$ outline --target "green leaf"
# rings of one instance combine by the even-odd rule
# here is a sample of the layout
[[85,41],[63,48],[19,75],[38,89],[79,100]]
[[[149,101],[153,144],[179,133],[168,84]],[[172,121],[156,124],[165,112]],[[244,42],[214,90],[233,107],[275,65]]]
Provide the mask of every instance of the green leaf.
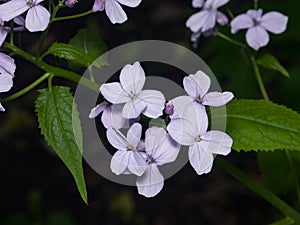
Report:
[[69,60],[75,61],[82,66],[88,66],[93,62],[93,58],[87,54],[80,48],[79,47],[68,44],[60,43],[55,43],[51,45],[47,52],[47,54],[51,54],[57,57]]
[[246,151],[257,150],[267,151],[281,149],[292,150],[296,150],[300,151],[300,114],[281,105],[274,104],[274,103],[262,100],[234,100],[227,105],[227,132],[233,139],[233,149],[238,151],[242,150]]
[[263,67],[266,67],[264,68],[275,70],[279,72],[286,77],[288,77],[289,79],[290,76],[287,70],[282,66],[278,60],[278,59],[273,56],[269,54],[265,54],[257,60],[257,63]]
[[[90,30],[86,29],[82,29],[70,40],[69,44],[73,45],[78,47],[88,55],[89,55],[92,60],[92,62],[91,63],[95,61],[96,59],[107,51],[107,47],[106,45],[100,37],[94,32]],[[76,71],[80,69],[83,66],[74,61],[69,61],[69,64],[70,68]],[[95,62],[98,64],[94,64],[94,65],[99,67],[107,64],[106,60],[104,59],[103,61]]]
[[39,126],[43,135],[50,146],[54,149],[56,153],[73,175],[79,191],[83,200],[87,203],[87,195],[82,164],[82,133],[79,116],[79,113],[73,103],[74,99],[68,87],[55,86],[50,89],[44,89],[40,90],[40,94],[35,104],[38,117]]

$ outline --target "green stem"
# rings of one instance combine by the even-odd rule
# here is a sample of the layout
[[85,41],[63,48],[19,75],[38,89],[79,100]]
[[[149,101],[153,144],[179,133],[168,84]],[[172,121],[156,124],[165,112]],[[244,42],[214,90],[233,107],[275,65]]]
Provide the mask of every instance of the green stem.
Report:
[[285,218],[281,220],[275,222],[269,225],[293,225],[294,223],[294,222],[291,218],[287,217],[288,218]]
[[254,10],[257,10],[258,8],[258,0],[254,0]]
[[34,64],[45,71],[56,76],[68,79],[77,83],[79,83],[79,82],[83,85],[97,92],[99,91],[99,85],[89,80],[84,77],[82,77],[78,74],[67,70],[52,66],[40,60],[38,60],[33,56],[20,49],[17,47],[6,42],[4,47],[7,47],[15,53],[21,56],[28,61]]
[[264,85],[259,69],[256,61],[254,57],[251,57],[252,64],[254,71],[259,87],[264,99],[267,101],[269,101],[269,98]]
[[231,19],[234,19],[234,16],[232,12],[228,6],[226,9],[228,14]]
[[27,93],[40,84],[46,79],[50,76],[50,73],[47,73],[45,74],[35,81],[28,86],[18,92],[7,97],[0,101],[3,102],[7,102],[15,99]]
[[262,186],[261,186],[255,182],[249,177],[241,171],[223,159],[219,157],[217,157],[215,161],[218,166],[222,168],[225,172],[229,174],[240,182],[246,186],[251,190],[259,195],[266,200],[272,205],[283,213],[288,217],[293,219],[294,220],[296,224],[300,224],[300,214],[285,202],[270,191]]
[[86,16],[91,14],[94,12],[91,10],[87,11],[86,12],[74,15],[67,16],[54,18],[52,21],[54,22],[58,21],[67,20],[74,19]]
[[216,35],[217,36],[231,43],[240,47],[244,48],[248,47],[246,45],[231,38],[224,34],[220,32],[217,32]]
[[289,165],[291,169],[291,174],[294,180],[296,185],[296,189],[297,193],[298,201],[300,204],[300,189],[299,185],[298,178],[294,164],[294,163],[291,156],[289,151],[287,150],[285,150],[285,153],[288,160]]
[[13,44],[14,44],[14,21],[12,20],[10,24],[10,43]]

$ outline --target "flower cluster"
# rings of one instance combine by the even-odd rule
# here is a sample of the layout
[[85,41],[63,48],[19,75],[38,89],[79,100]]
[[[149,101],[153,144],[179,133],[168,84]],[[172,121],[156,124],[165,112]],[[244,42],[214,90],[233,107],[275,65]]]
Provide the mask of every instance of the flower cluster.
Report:
[[[248,29],[246,35],[246,41],[249,46],[255,50],[265,46],[269,43],[269,34],[266,32],[268,31],[275,34],[279,34],[284,32],[287,27],[288,17],[280,13],[276,12],[269,12],[264,15],[261,14],[263,13],[262,9],[249,9],[246,14],[242,14],[237,16],[231,20],[230,24],[231,28],[231,33],[234,34],[238,31],[242,29]],[[202,8],[199,12],[189,17],[187,21],[186,20],[186,25],[193,33],[191,41],[197,43],[199,37],[202,33],[205,36],[215,35],[216,31],[216,23],[219,23],[220,25],[224,25],[228,23],[228,19],[225,14],[218,11],[218,8],[225,5],[230,0],[208,0],[204,2],[204,0],[193,0],[192,4],[194,8]]]
[[[132,65],[126,65],[121,71],[119,78],[120,82],[102,84],[100,88],[100,92],[107,101],[101,103],[91,110],[89,117],[94,118],[103,112],[101,120],[103,124],[107,129],[106,135],[110,144],[117,150],[113,156],[111,162],[111,168],[112,172],[118,175],[123,174],[135,174],[137,177],[136,183],[139,194],[149,197],[155,196],[162,190],[164,183],[164,177],[160,172],[158,166],[175,161],[179,153],[181,146],[189,146],[189,160],[196,173],[200,175],[210,172],[213,164],[214,155],[218,154],[222,155],[226,155],[230,153],[232,144],[232,139],[226,133],[215,130],[208,130],[208,118],[205,107],[208,106],[223,106],[235,97],[231,92],[208,92],[210,85],[210,78],[204,73],[199,71],[195,74],[187,76],[183,79],[183,85],[188,95],[174,98],[167,102],[164,96],[161,92],[154,90],[142,90],[146,79],[145,73],[139,62],[136,62]],[[155,119],[163,115],[164,111],[170,122],[165,126],[160,127],[156,126],[152,126],[145,131],[145,140],[141,140],[142,134],[142,127],[140,123],[140,115],[142,114],[146,117]],[[126,136],[119,130],[122,128],[129,128]]]

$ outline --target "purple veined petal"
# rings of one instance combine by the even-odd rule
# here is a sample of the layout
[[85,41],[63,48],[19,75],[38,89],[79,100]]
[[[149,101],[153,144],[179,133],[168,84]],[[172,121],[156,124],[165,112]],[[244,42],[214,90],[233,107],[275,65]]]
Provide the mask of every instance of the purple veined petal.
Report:
[[165,129],[164,129],[160,127],[153,126],[153,127],[147,129],[145,135],[145,146],[146,152],[150,153],[149,154],[163,142],[166,137],[167,133],[166,133]]
[[47,9],[40,5],[36,5],[28,10],[25,21],[25,27],[31,32],[43,31],[47,28],[50,21],[50,14],[47,10]]
[[179,153],[180,147],[180,145],[172,139],[170,135],[168,134],[167,133],[166,137],[162,143],[156,148],[152,151],[152,154],[151,154],[157,165],[161,165],[175,161]]
[[135,150],[133,151],[127,152],[127,154],[130,154],[128,166],[128,170],[132,173],[138,176],[140,176],[144,173],[147,168],[147,164],[145,159],[143,157],[141,153]]
[[6,38],[8,32],[2,27],[0,27],[0,47],[2,45]]
[[141,91],[145,83],[145,75],[144,71],[139,62],[136,62],[132,65],[128,64],[121,70],[120,77],[120,82],[123,89],[128,93],[134,95],[138,95]]
[[209,12],[207,10],[203,10],[190,16],[186,22],[186,27],[191,28],[189,29],[193,32],[197,32],[202,29],[203,26],[206,21],[206,19],[209,15]]
[[143,151],[141,150],[145,149],[145,143],[142,141],[140,141],[136,148],[137,151]]
[[144,90],[139,94],[138,98],[142,100],[147,106],[145,110],[142,113],[148,117],[153,118],[157,118],[163,114],[164,107],[165,105],[165,101],[166,101],[164,96],[160,91],[152,90]]
[[5,112],[5,108],[3,107],[1,103],[0,104],[0,110],[1,112]]
[[217,12],[217,16],[216,20],[219,24],[223,26],[224,25],[228,23],[228,19],[226,15],[225,14],[221,12]]
[[258,50],[261,47],[263,47],[267,45],[269,41],[269,36],[267,32],[263,27],[260,26],[256,26],[249,29],[248,30],[246,34],[246,40],[249,46],[253,48],[254,50]]
[[288,17],[280,13],[276,12],[268,12],[270,13],[266,13],[261,19],[261,21],[260,25],[264,27],[267,31],[277,34],[279,34],[285,31],[287,27],[288,19]]
[[139,99],[135,99],[137,100],[127,102],[124,106],[123,110],[122,111],[122,117],[126,118],[127,119],[132,119],[136,118],[145,110],[147,106],[145,102]]
[[110,20],[112,24],[119,23],[123,23],[127,20],[127,16],[126,14],[120,5],[116,0],[106,0],[105,3],[105,10],[106,14]]
[[207,151],[211,152],[211,153],[223,155],[227,155],[231,152],[231,148],[233,143],[233,141],[231,137],[225,133],[220,131],[216,131],[212,130],[214,131],[209,131],[201,135],[201,144],[206,145]]
[[167,130],[171,137],[178,143],[185,146],[190,146],[194,144],[196,138],[199,134],[196,127],[195,123],[185,119],[173,119],[175,120],[171,120],[167,127]]
[[5,54],[0,52],[0,72],[4,71],[5,72],[9,74],[13,77],[14,77],[14,73],[16,69],[16,65],[15,64],[14,59],[9,56]]
[[[195,98],[201,97],[199,98],[201,98],[207,93],[209,88],[211,84],[211,81],[209,77],[205,73],[201,71],[197,71],[196,74],[189,75],[189,76],[184,78],[184,88],[188,93],[187,89],[188,90],[190,91],[192,87],[187,86],[187,84],[185,84],[185,79],[188,79],[186,78],[192,79],[190,82],[195,84],[194,88],[196,89],[192,92],[195,92],[196,94]],[[192,95],[191,97],[193,97]]]
[[122,112],[124,105],[125,104],[113,104],[115,105],[111,105],[104,110],[101,119],[102,123],[106,129],[111,128],[120,129],[125,127],[126,126],[126,122],[128,122],[129,121],[122,117]]
[[207,93],[204,97],[202,103],[204,105],[216,107],[225,105],[226,104],[234,98],[234,95],[230,92],[222,92],[224,93],[218,92],[209,92],[211,93]]
[[0,93],[2,92],[6,92],[10,90],[12,88],[13,84],[13,77],[9,74],[5,73],[1,73],[1,70],[0,72]]
[[195,8],[201,8],[203,6],[204,0],[193,0],[192,2],[192,6]]
[[100,90],[101,93],[104,97],[106,99],[110,102],[114,104],[117,104],[129,102],[131,100],[127,93],[124,91],[119,82],[112,82],[114,83],[103,84],[101,85]]
[[12,0],[8,2],[0,5],[0,18],[5,21],[9,21],[14,18],[22,14],[30,8],[30,6],[28,5],[26,0]]
[[126,169],[128,166],[128,162],[129,164],[131,154],[128,153],[130,152],[124,151],[117,151],[113,156],[111,160],[110,169],[111,167],[112,172],[118,175],[122,174]]
[[205,150],[206,145],[204,143],[202,146],[201,141],[199,143],[195,143],[195,144],[189,147],[188,156],[189,154],[189,159],[190,163],[198,175],[206,174],[210,172],[212,168],[214,158],[212,153],[206,149]]
[[105,2],[102,0],[95,0],[92,10],[93,12],[102,11],[105,9]]
[[253,26],[254,26],[253,20],[249,15],[245,14],[241,14],[233,19],[230,24],[231,26],[231,33],[235,34],[238,31],[242,29],[247,29]]
[[15,23],[20,26],[25,26],[25,20],[23,16],[18,16],[14,18],[14,23]]
[[129,129],[127,133],[127,140],[130,145],[131,145],[135,150],[138,145],[140,141],[142,132],[142,128],[141,124],[137,123],[134,123]]
[[183,113],[187,106],[193,104],[193,103],[198,104],[196,103],[195,103],[194,98],[193,98],[189,96],[180,96],[175,98],[170,101],[173,105],[174,107],[174,111],[172,115],[169,117],[172,119],[181,118],[183,115]]
[[208,0],[205,2],[205,6],[203,6],[207,9],[211,7],[216,10],[218,8],[228,3],[230,1],[228,0]]
[[118,130],[111,128],[109,128],[106,133],[107,137],[108,140],[111,145],[115,148],[122,151],[127,151],[127,147],[129,147],[129,144],[123,134]]
[[108,107],[109,107],[109,103],[105,101],[99,104],[91,110],[90,115],[89,113],[89,118],[94,118],[96,117]]
[[190,121],[190,123],[194,124],[194,126],[197,131],[197,136],[206,132],[208,128],[208,117],[205,108],[203,107],[199,104],[194,104],[189,106],[185,109],[185,110],[182,118],[186,120]]
[[164,184],[164,179],[162,175],[159,170],[155,164],[153,164],[149,166],[148,167],[143,175],[137,178],[137,180],[136,184],[138,189],[138,193],[148,198],[153,197],[159,193],[162,189]]
[[120,4],[125,5],[129,7],[133,7],[132,8],[136,7],[140,4],[142,0],[117,0]]
[[251,10],[248,10],[246,14],[250,17],[254,19],[260,20],[260,19],[262,15],[263,11],[262,9],[255,10],[249,9]]

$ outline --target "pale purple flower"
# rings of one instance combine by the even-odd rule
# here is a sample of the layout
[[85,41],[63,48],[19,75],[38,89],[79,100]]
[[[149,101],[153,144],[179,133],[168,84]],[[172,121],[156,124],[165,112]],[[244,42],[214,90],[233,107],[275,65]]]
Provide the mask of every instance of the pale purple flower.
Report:
[[165,101],[164,95],[160,91],[152,90],[142,90],[145,82],[145,75],[144,71],[139,62],[136,62],[132,65],[127,65],[121,70],[120,77],[120,83],[118,82],[110,83],[101,85],[100,90],[105,99],[114,104],[125,104],[122,111],[122,116],[127,119],[137,118],[141,113],[151,118],[157,118],[163,114],[163,112]]
[[198,71],[196,74],[190,75],[185,77],[183,81],[183,85],[186,92],[187,92],[188,96],[181,96],[177,97],[171,101],[174,106],[174,113],[172,116],[173,118],[182,116],[182,114],[186,107],[192,104],[196,105],[197,107],[204,108],[204,106],[211,106],[216,107],[221,106],[226,104],[233,99],[234,95],[230,92],[208,92],[211,82],[210,78],[202,71]]
[[198,175],[205,174],[210,172],[213,166],[214,154],[226,155],[230,153],[232,144],[233,142],[230,136],[223,132],[214,130],[210,131],[207,131],[208,125],[208,118],[204,108],[195,107],[195,105],[190,105],[185,111],[183,118],[173,119],[169,124],[167,128],[168,132],[174,140],[180,144],[185,146],[189,146],[189,159],[190,163],[197,173]]
[[102,114],[101,121],[106,129],[111,128],[120,129],[126,127],[129,123],[128,119],[123,118],[122,115],[122,110],[124,106],[124,104],[117,104],[113,105],[105,101],[104,101],[92,109],[89,115],[89,118],[93,118],[97,117],[101,112]]
[[40,5],[40,3],[45,0],[12,0],[8,2],[1,5],[0,6],[0,18],[4,21],[9,21],[14,18],[22,14],[28,10],[25,21],[25,26],[30,32],[43,31],[46,29],[50,21],[50,14],[47,10],[47,9]]
[[113,24],[118,23],[123,23],[127,20],[127,16],[123,9],[122,9],[121,5],[125,5],[133,8],[138,6],[141,2],[141,0],[95,0],[93,7],[93,12],[105,10],[106,14],[110,20]]
[[[2,45],[6,38],[7,34],[11,31],[11,27],[7,26],[4,26],[4,20],[3,22],[0,18],[0,46]],[[21,16],[17,16],[19,17],[14,18],[14,24],[15,22],[18,26],[13,28],[13,31],[23,31],[24,29],[25,21],[23,17]]]
[[[217,22],[222,25],[226,24],[228,21],[227,17],[222,13],[217,10],[220,7],[226,4],[229,0],[207,0],[204,4],[202,10],[199,12],[190,16],[186,22],[186,26],[191,29],[192,32],[204,32],[211,29],[215,27],[216,23]],[[195,8],[202,7],[202,1],[195,1],[197,0],[193,1],[193,5]]]
[[[13,59],[9,56],[6,55],[2,53],[0,53],[0,93],[9,91],[12,87],[13,85],[14,71],[15,73],[16,66]],[[0,102],[0,111],[5,111],[5,110],[1,104]]]
[[0,18],[0,46],[2,45],[6,38],[7,34],[8,33],[4,27],[4,20],[3,22]]
[[164,177],[160,172],[157,166],[161,165],[175,161],[179,153],[180,145],[174,141],[164,129],[155,126],[150,128],[146,131],[145,140],[145,147],[146,151],[141,153],[146,163],[147,167],[145,171],[142,176],[138,177],[136,184],[138,189],[138,193],[146,197],[152,197],[158,194],[162,190],[164,183]]
[[174,104],[173,106],[172,101],[171,103],[170,101],[166,103],[165,106],[165,110],[164,110],[167,115],[172,115],[174,112]]
[[118,150],[113,156],[111,162],[111,168],[112,172],[118,175],[125,173],[129,172],[139,176],[143,174],[146,169],[146,165],[144,160],[139,151],[139,147],[141,137],[142,127],[139,123],[134,123],[129,129],[127,133],[127,137],[124,136],[119,130],[111,128],[107,129],[107,138],[109,142],[112,146]]
[[256,50],[267,45],[269,41],[269,34],[266,32],[268,31],[275,34],[279,34],[285,31],[287,27],[288,17],[280,13],[276,12],[269,12],[263,15],[262,14],[263,12],[261,8],[257,10],[248,10],[246,14],[242,14],[238,16],[231,21],[231,32],[234,33],[241,29],[248,29],[246,35],[246,40],[249,46]]
[[78,1],[79,0],[66,0],[65,3],[66,6],[70,8],[73,8],[74,6]]

